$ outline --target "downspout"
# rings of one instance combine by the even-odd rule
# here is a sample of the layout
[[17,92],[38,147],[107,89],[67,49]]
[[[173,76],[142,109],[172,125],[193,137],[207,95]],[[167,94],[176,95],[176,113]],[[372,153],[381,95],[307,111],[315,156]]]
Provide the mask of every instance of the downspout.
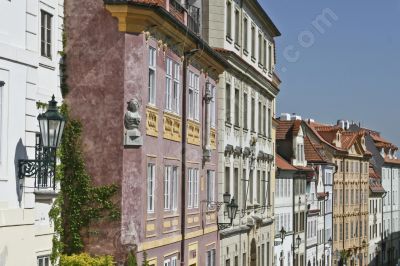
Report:
[[182,102],[182,139],[181,170],[181,230],[181,236],[182,236],[180,249],[181,265],[184,266],[185,264],[185,243],[186,209],[186,149],[187,131],[186,133],[187,126],[186,121],[187,123],[187,112],[186,108],[187,104],[187,73],[188,69],[187,69],[189,58],[195,54],[199,49],[193,49],[184,53],[183,71],[183,75]]
[[[385,191],[382,196],[381,199],[382,197],[381,204],[381,229],[385,228],[384,227],[384,211],[383,207],[384,209],[383,203],[385,196],[386,198],[387,192]],[[385,264],[384,263],[383,257],[383,253],[386,252],[382,249],[381,250],[381,261],[382,261],[381,265]],[[381,232],[381,248],[382,246],[383,241],[383,237],[384,233],[382,229]],[[382,186],[383,188],[383,185]]]
[[392,249],[392,238],[393,222],[392,224],[393,216],[393,193],[392,189],[393,171],[393,166],[391,166],[390,169],[390,191],[391,189],[390,198],[390,217],[391,215],[390,224],[390,241],[389,258],[389,265],[391,265]]
[[[360,194],[361,196],[362,190],[362,166],[361,162],[363,162],[360,160],[361,169],[359,169],[360,185],[359,183]],[[362,206],[361,197],[359,199],[359,214],[360,220],[358,221],[362,221],[362,209],[361,211]],[[361,239],[360,234],[361,236],[361,232],[360,231],[358,235],[359,241],[360,251],[361,249],[362,251]],[[365,200],[365,197],[368,197],[367,203],[368,205],[369,199],[369,195],[367,194],[366,196],[365,194],[363,200]],[[369,164],[367,168],[368,178],[368,182],[369,180]],[[361,251],[361,256],[363,256],[363,252]],[[358,228],[359,227],[359,223],[357,223]],[[364,228],[359,229],[362,231],[363,229]],[[368,211],[368,206],[367,209]],[[368,241],[368,236],[367,239]],[[365,223],[365,221],[363,222]],[[365,224],[363,225],[365,226]],[[365,238],[365,235],[364,236]]]
[[[342,205],[343,207],[342,212],[344,215],[345,211],[345,203],[344,205],[345,199],[345,174],[346,170],[345,159],[343,156],[342,163],[343,169],[342,174],[343,176],[342,191],[343,196],[342,201]],[[345,250],[345,218],[343,214],[342,221],[343,221],[342,224],[343,228],[342,233],[342,245],[343,253]],[[345,262],[346,264],[347,262],[347,257]]]
[[292,185],[292,197],[293,215],[293,227],[292,244],[292,254],[293,252],[292,258],[293,262],[293,266],[295,266],[295,251],[294,253],[295,243],[296,228],[295,213],[295,188],[294,190],[295,185],[295,181],[294,174],[292,180],[293,180]]
[[[332,215],[331,224],[331,240],[332,240],[330,248],[330,260],[333,260],[333,245],[334,241],[333,230],[334,223],[333,225],[333,212],[334,200],[335,200],[333,196],[334,188],[334,177],[338,171],[339,168],[336,164],[335,166],[335,170],[332,175],[331,185],[332,193],[331,198],[332,196],[331,207],[331,217]],[[324,219],[324,229],[325,231],[326,217],[326,212],[325,210]],[[325,190],[325,183],[324,185],[324,192]],[[329,261],[328,264],[329,266]]]

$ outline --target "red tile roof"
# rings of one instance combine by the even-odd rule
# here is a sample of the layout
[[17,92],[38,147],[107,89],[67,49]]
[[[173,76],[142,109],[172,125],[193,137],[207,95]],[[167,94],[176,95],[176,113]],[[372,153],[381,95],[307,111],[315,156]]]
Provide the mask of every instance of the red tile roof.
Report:
[[278,120],[278,124],[279,122],[276,132],[276,139],[279,140],[291,140],[292,137],[297,135],[299,133],[302,121],[300,120],[282,121]]
[[327,162],[327,161],[326,157],[322,155],[319,151],[322,151],[323,149],[322,145],[317,144],[312,142],[311,141],[308,136],[305,136],[304,141],[304,145],[305,159],[309,162]]
[[374,193],[384,193],[385,191],[381,183],[381,178],[371,165],[369,167],[369,175],[370,179],[369,180],[369,184],[370,190]]
[[295,171],[298,169],[292,165],[283,158],[278,154],[277,153],[276,159],[276,163],[278,168],[282,170]]

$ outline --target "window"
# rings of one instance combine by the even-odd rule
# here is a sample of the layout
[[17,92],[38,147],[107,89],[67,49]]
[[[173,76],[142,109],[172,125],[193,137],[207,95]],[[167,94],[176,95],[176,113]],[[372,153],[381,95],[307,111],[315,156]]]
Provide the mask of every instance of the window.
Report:
[[228,83],[226,84],[225,93],[225,108],[226,118],[226,122],[231,123],[231,91],[230,84]]
[[215,201],[215,171],[209,170],[207,170],[207,201],[209,204]]
[[348,238],[349,229],[348,231],[349,228],[348,227],[348,223],[346,223],[345,226],[345,238],[347,241]]
[[177,172],[177,167],[175,166],[167,166],[165,167],[164,180],[164,209],[167,210],[171,210],[169,209],[176,210],[177,208],[178,185]]
[[169,259],[165,260],[164,261],[164,266],[171,266],[171,260]]
[[215,249],[213,249],[208,251],[207,250],[207,254],[206,258],[207,258],[206,262],[206,266],[215,266],[215,256],[216,252]]
[[235,256],[234,259],[234,266],[239,266],[239,263],[238,256]]
[[259,169],[257,172],[256,188],[257,192],[256,190],[257,203],[260,203],[261,201],[261,194],[260,196],[261,190],[261,172]]
[[253,131],[254,133],[255,129],[255,105],[256,107],[255,103],[255,99],[253,97],[251,100],[251,131]]
[[52,43],[51,37],[52,31],[52,15],[42,10],[41,11],[41,55],[45,57],[51,58],[52,57],[51,53]]
[[270,107],[268,110],[268,138],[271,138],[272,137],[271,133],[272,121],[272,115]]
[[154,47],[149,47],[149,72],[148,89],[149,99],[148,97],[148,102],[154,105],[156,104],[156,49],[152,48]]
[[239,90],[237,89],[235,89],[235,104],[234,108],[235,112],[235,125],[238,126],[239,126],[240,113],[239,112]]
[[175,256],[176,257],[172,257],[171,260],[171,266],[177,266],[177,257]]
[[188,180],[189,186],[188,208],[190,209],[194,208],[198,208],[198,198],[199,184],[198,169],[195,169],[189,168],[189,176]]
[[[179,107],[180,99],[180,65],[176,63],[174,63],[174,79],[173,83],[172,102],[172,111],[173,111],[178,114],[179,114],[179,110],[180,106]],[[211,100],[214,101],[214,100],[215,99]],[[214,105],[215,107],[215,102]]]
[[166,61],[166,87],[165,91],[166,95],[166,109],[172,111],[172,74],[173,62],[171,59],[167,58]]
[[189,119],[199,120],[199,76],[190,71],[189,72],[189,116],[188,114]]
[[230,259],[226,259],[225,264],[225,266],[230,266]]
[[266,110],[266,106],[264,104],[263,107],[263,112],[262,110],[263,118],[262,120],[263,126],[262,134],[265,136],[267,131],[266,126],[267,122],[266,124],[266,118],[268,114],[267,114]]
[[233,196],[235,200],[235,202],[238,202],[239,196],[239,174],[238,170],[239,170],[238,168],[234,168],[234,191]]
[[243,253],[242,258],[242,265],[245,266],[247,265],[246,253]]
[[216,91],[215,86],[214,86],[210,84],[209,86],[211,87],[210,92],[211,90],[211,96],[212,98],[210,104],[210,123],[212,128],[215,128],[216,124]]
[[242,206],[243,210],[245,208],[247,199],[246,200],[247,190],[247,184],[246,169],[243,169],[243,174],[241,179],[242,181],[241,188],[242,186]]
[[248,21],[246,17],[243,20],[243,40],[244,50],[248,51],[248,31],[247,33],[248,25]]
[[342,240],[343,240],[343,224],[339,224],[339,239]]
[[254,58],[255,58],[255,37],[256,39],[255,34],[255,27],[253,24],[251,27],[251,57]]
[[269,45],[268,48],[268,55],[269,53],[268,62],[268,70],[271,74],[272,72],[272,65],[274,53],[273,52],[272,45]]
[[230,192],[230,169],[229,167],[225,167],[225,181],[224,186],[225,184],[225,189],[224,193],[226,192]]
[[258,36],[258,62],[261,66],[262,64],[262,45],[263,39],[261,33],[259,33]]
[[41,256],[37,257],[37,265],[40,266],[49,266],[50,264],[50,257],[48,256]]
[[236,45],[240,45],[240,39],[239,41],[240,33],[240,27],[239,25],[240,21],[239,14],[239,10],[237,9],[235,9],[235,43]]
[[262,200],[261,204],[262,206],[266,206],[267,205],[266,200],[266,188],[265,186],[267,181],[266,178],[266,173],[267,172],[263,171],[263,177],[261,185]]
[[154,200],[155,180],[155,166],[153,163],[149,163],[147,167],[147,210],[149,213],[153,213],[154,211]]
[[232,6],[230,1],[228,1],[226,2],[227,12],[227,17],[226,32],[226,36],[230,39],[231,39],[231,35],[232,21]]
[[253,170],[250,170],[249,181],[249,200],[251,204],[253,201],[253,195],[254,197],[253,190]]
[[261,107],[262,105],[260,101],[258,104],[258,133],[261,134],[262,130],[262,118],[263,120],[262,113],[262,107]]
[[243,128],[247,129],[248,127],[248,102],[247,93],[244,93],[243,96]]

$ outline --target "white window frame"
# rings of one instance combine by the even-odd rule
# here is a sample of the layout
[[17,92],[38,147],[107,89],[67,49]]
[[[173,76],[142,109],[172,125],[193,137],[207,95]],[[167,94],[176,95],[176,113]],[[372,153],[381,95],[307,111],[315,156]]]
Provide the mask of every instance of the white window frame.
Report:
[[174,63],[174,73],[172,93],[172,110],[177,114],[181,113],[180,112],[180,104],[179,106],[180,100],[180,65],[176,63]]
[[216,95],[216,87],[211,84],[209,84],[210,88],[211,96],[212,97],[210,105],[210,120],[211,128],[215,128],[216,126],[216,103],[215,99]]
[[165,105],[165,109],[169,111],[172,111],[172,93],[173,87],[172,83],[173,77],[173,62],[170,58],[166,58],[166,77],[165,79],[166,83],[165,88],[166,98]]
[[178,207],[178,167],[176,166],[167,165],[164,169],[164,210],[169,210],[176,211]]
[[155,48],[150,46],[148,52],[149,75],[148,78],[148,94],[149,92],[148,99],[148,103],[154,105],[156,105],[156,85],[157,81],[156,74],[156,67],[157,55],[156,50]]
[[171,204],[170,196],[171,186],[171,176],[170,167],[166,166],[164,169],[164,191],[164,210],[170,210]]
[[189,168],[189,173],[188,184],[189,188],[188,205],[188,209],[198,208],[198,199],[199,201],[198,194],[199,183],[198,176],[198,169],[193,168]]
[[[37,259],[37,265],[40,266],[49,266],[51,265],[50,256],[51,255],[44,255],[42,256],[38,256]],[[47,264],[45,264],[45,263],[47,259]]]
[[155,207],[154,205],[155,201],[154,195],[155,187],[155,164],[153,163],[148,163],[147,168],[147,212],[150,213],[154,213]]
[[177,256],[173,256],[175,257],[171,257],[171,266],[177,266]]
[[215,266],[215,262],[216,262],[215,258],[216,254],[216,250],[215,249],[211,249],[206,252],[207,253],[206,256],[206,266]]
[[40,50],[41,56],[51,59],[52,59],[52,37],[53,15],[47,11],[41,9],[40,20],[41,27],[40,38]]
[[171,260],[170,259],[166,259],[165,261],[164,259],[164,264],[162,265],[167,266],[171,266]]
[[189,110],[188,115],[189,119],[191,119],[197,121],[199,120],[199,76],[193,72],[189,71],[189,87],[188,85],[189,93]]
[[213,170],[207,170],[207,197],[208,207],[212,206],[212,203],[215,202],[215,171]]

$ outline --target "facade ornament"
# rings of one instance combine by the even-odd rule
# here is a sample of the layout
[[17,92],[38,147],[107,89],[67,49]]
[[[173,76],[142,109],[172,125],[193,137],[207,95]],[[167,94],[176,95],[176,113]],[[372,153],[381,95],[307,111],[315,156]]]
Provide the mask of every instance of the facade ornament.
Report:
[[141,120],[141,116],[139,112],[140,108],[140,105],[139,101],[135,98],[127,102],[128,106],[127,105],[127,110],[124,117],[125,135],[124,140],[124,145],[129,146],[141,146],[143,143],[143,141],[141,133],[139,127]]

